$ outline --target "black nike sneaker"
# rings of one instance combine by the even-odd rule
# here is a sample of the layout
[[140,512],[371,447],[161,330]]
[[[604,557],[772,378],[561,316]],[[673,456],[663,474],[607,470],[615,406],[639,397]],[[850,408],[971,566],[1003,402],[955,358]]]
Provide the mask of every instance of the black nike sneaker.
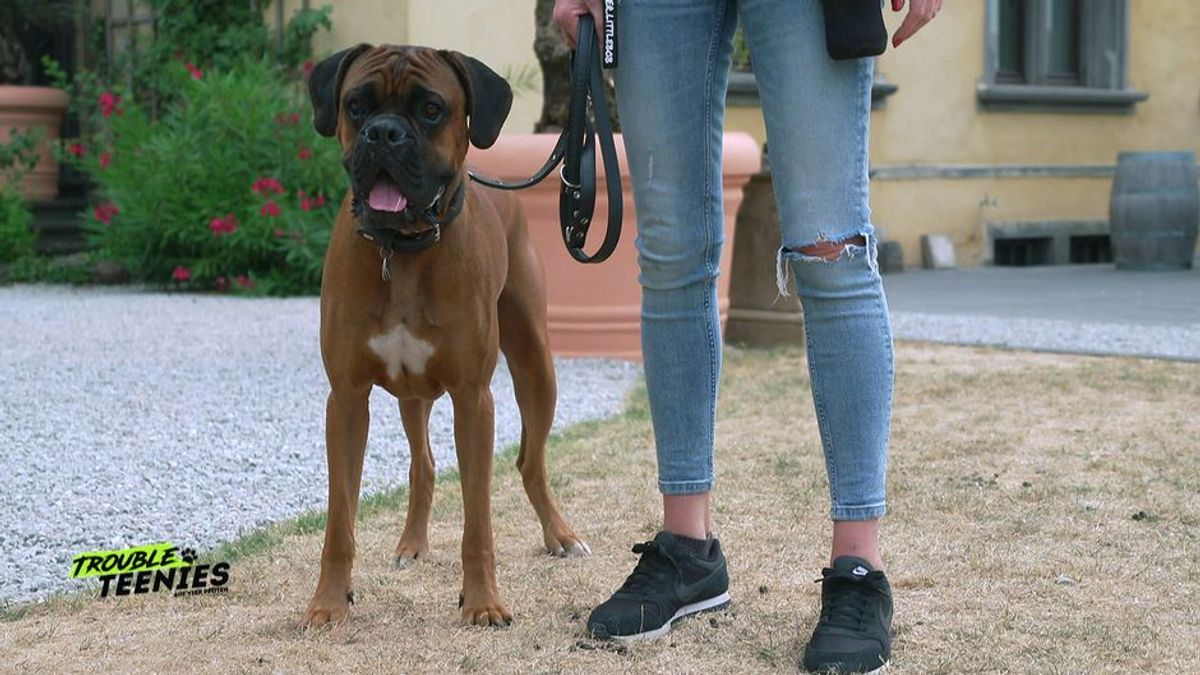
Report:
[[822,607],[819,621],[805,650],[802,665],[806,671],[821,673],[872,673],[883,668],[890,657],[891,636],[890,631],[893,613],[893,604],[890,586],[883,572],[873,570],[868,562],[858,557],[844,556],[834,560],[833,567],[822,569]]
[[587,630],[593,637],[627,640],[651,639],[665,635],[676,620],[689,615],[724,608],[730,603],[726,562],[717,539],[712,539],[708,556],[701,556],[669,533],[661,532],[651,541],[635,545],[632,551],[642,555],[634,570],[611,598],[594,609],[587,622]]

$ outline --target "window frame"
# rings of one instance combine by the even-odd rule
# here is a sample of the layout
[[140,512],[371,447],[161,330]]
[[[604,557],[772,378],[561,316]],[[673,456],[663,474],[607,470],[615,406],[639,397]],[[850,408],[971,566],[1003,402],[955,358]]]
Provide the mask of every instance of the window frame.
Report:
[[1051,11],[1050,0],[1026,0],[1022,26],[1023,82],[999,77],[1000,45],[1000,0],[987,0],[985,11],[985,37],[984,74],[977,87],[977,98],[984,110],[1010,110],[1131,113],[1138,103],[1147,99],[1150,94],[1130,88],[1128,81],[1129,29],[1129,0],[1082,0],[1079,4],[1078,81],[1067,81],[1050,73],[1048,47]]

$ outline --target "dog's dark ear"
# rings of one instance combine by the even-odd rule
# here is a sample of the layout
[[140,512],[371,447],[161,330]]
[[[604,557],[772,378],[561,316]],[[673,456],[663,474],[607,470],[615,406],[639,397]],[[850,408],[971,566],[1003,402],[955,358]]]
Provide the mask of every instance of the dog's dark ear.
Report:
[[449,50],[439,50],[441,54],[454,68],[467,94],[467,107],[469,119],[469,137],[472,144],[484,150],[494,144],[510,111],[513,100],[512,89],[505,79],[477,59]]
[[314,113],[313,122],[316,131],[324,136],[332,136],[336,133],[341,85],[345,74],[351,63],[360,55],[373,47],[365,42],[353,47],[337,52],[315,65],[309,77],[308,86]]

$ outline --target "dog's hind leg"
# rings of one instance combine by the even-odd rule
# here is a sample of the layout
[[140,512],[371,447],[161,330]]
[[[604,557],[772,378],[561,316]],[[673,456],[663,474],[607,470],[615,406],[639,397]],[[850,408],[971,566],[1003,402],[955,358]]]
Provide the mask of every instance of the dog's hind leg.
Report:
[[544,291],[540,279],[540,267],[532,256],[532,250],[526,250],[532,260],[513,260],[510,265],[509,280],[499,302],[500,341],[512,378],[522,421],[521,443],[517,463],[527,495],[541,523],[545,547],[549,553],[559,556],[587,555],[591,549],[571,528],[561,514],[547,480],[546,445],[555,414],[557,392],[554,366],[548,342]]
[[428,528],[434,488],[434,462],[428,434],[428,424],[433,402],[425,399],[412,398],[399,400],[399,406],[403,425],[411,451],[409,496],[405,527],[395,550],[395,563],[398,568],[405,567],[416,559],[425,557],[428,553]]

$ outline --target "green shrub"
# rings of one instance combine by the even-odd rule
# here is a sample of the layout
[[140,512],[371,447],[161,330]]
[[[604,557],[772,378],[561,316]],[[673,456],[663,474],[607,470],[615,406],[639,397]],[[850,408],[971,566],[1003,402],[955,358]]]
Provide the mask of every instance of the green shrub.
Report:
[[8,142],[0,143],[0,263],[8,263],[32,255],[35,235],[31,227],[33,217],[28,205],[20,192],[20,185],[24,176],[35,167],[38,160],[38,147],[44,136],[44,130],[40,129],[24,132],[13,129]]
[[175,63],[176,98],[154,122],[143,107],[114,91],[103,92],[95,101],[104,128],[86,143],[67,145],[68,159],[82,166],[97,185],[98,200],[87,217],[87,228],[101,255],[122,262],[137,280],[180,287],[274,294],[310,293],[318,289],[323,254],[346,181],[336,144],[321,141],[312,130],[310,108],[300,82],[287,82],[268,61],[247,61],[227,71],[212,69],[198,76],[184,63]]
[[31,228],[32,214],[22,198],[13,191],[0,190],[0,263],[8,263],[25,257],[33,252],[34,233]]

